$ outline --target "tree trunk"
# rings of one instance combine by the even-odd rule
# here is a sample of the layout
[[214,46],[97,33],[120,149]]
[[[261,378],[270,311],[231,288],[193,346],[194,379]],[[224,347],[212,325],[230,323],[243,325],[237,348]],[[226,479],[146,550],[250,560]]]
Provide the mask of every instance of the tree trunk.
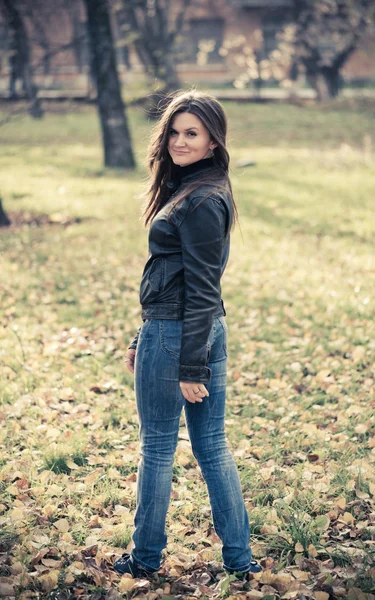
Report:
[[11,222],[4,210],[2,206],[2,200],[0,197],[0,227],[10,226]]
[[338,96],[340,90],[341,78],[339,69],[332,67],[323,67],[313,72],[311,71],[307,73],[307,78],[310,84],[316,92],[318,102],[326,102]]
[[165,83],[165,92],[168,93],[174,92],[181,87],[181,83],[178,74],[177,74],[175,58],[172,52],[166,51],[163,55],[163,69],[165,73],[164,81]]
[[29,111],[30,115],[34,118],[41,118],[44,114],[39,100],[37,96],[37,89],[33,82],[29,48],[27,33],[21,14],[15,5],[14,0],[1,0],[7,21],[13,35],[14,55],[12,68],[16,70],[11,74],[11,78],[13,85],[19,77],[23,82],[23,86],[26,97],[30,100]]
[[117,71],[107,0],[85,0],[88,23],[88,31],[91,48],[92,64],[97,90],[97,100],[102,132],[104,151],[105,167],[118,167],[133,168],[135,163],[132,151],[130,136],[121,95],[120,85]]

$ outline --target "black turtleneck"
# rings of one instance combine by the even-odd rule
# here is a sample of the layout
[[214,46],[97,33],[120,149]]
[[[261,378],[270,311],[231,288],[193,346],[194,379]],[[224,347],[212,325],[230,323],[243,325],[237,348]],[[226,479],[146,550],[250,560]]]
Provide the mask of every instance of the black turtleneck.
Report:
[[186,166],[181,166],[173,164],[172,167],[171,180],[167,182],[167,187],[172,191],[176,190],[180,185],[184,179],[194,173],[208,169],[214,167],[214,160],[213,156],[208,158],[204,158],[197,161]]

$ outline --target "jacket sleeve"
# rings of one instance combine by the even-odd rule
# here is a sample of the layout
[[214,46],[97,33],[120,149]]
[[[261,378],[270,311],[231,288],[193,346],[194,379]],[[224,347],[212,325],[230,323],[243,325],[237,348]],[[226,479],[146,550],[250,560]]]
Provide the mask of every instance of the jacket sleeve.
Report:
[[139,327],[135,336],[133,340],[129,346],[128,345],[128,349],[132,349],[136,350],[137,345],[139,336],[141,329],[141,327]]
[[221,201],[208,197],[202,201],[202,198],[192,200],[185,216],[179,227],[184,273],[184,313],[181,346],[179,376],[179,381],[208,383],[211,376],[211,370],[207,365],[209,353],[208,341],[215,314],[221,301],[221,288],[220,284],[222,264],[222,255],[225,233],[226,210]]

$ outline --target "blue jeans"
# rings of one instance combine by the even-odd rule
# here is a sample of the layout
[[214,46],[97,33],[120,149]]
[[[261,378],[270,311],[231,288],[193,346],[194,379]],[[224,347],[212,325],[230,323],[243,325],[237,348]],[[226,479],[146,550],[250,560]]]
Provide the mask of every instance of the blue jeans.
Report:
[[222,542],[222,553],[225,568],[232,571],[248,571],[252,553],[249,546],[250,528],[236,465],[227,446],[224,429],[226,388],[227,334],[225,317],[215,317],[209,340],[210,353],[208,366],[212,369],[211,381],[207,386],[209,396],[204,398],[202,403],[190,403],[184,399],[179,386],[179,351],[181,343],[182,320],[152,319],[144,322],[139,336],[135,364],[135,389],[140,425],[141,457],[138,468],[137,503],[133,541],[132,559],[142,567],[151,571],[160,569],[162,553],[167,541],[165,525],[171,490],[173,465],[178,436],[181,411],[185,409],[186,422],[194,456],[197,460],[208,488],[215,530]]

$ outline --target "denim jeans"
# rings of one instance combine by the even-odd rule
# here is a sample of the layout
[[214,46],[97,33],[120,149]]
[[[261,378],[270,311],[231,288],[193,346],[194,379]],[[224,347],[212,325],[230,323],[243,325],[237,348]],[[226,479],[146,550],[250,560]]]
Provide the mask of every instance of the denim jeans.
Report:
[[142,567],[151,571],[160,569],[162,553],[167,541],[165,525],[171,490],[173,465],[178,436],[181,411],[185,408],[185,417],[193,453],[199,465],[208,488],[215,530],[222,542],[222,551],[224,567],[231,571],[248,571],[252,553],[249,546],[250,528],[236,465],[227,446],[224,429],[226,388],[227,336],[225,316],[215,317],[209,340],[209,366],[212,371],[210,383],[206,386],[210,395],[200,403],[190,403],[184,399],[179,386],[179,349],[181,344],[182,320],[148,319],[143,323],[138,341],[135,365],[135,389],[140,426],[141,457],[138,468],[137,493],[137,504],[133,540],[132,559]]

